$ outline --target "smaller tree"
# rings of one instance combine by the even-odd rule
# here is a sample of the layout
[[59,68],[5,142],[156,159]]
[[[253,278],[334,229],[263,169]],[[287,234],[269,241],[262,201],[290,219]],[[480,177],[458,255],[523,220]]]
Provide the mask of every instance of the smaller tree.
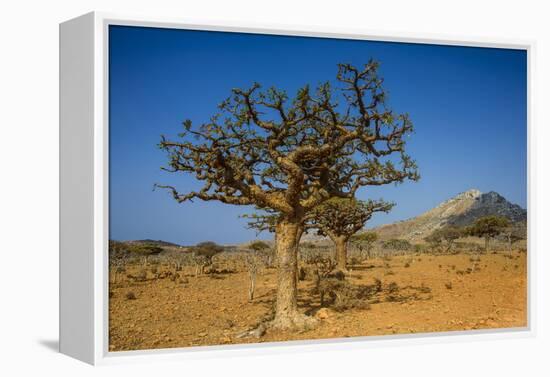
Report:
[[109,240],[109,263],[110,281],[116,284],[119,281],[118,276],[126,271],[126,264],[128,257],[129,253],[129,249],[126,243],[118,241],[113,240]]
[[266,242],[258,240],[254,241],[248,245],[248,248],[257,252],[265,251],[266,250],[270,248],[269,244],[266,243]]
[[259,250],[253,250],[245,253],[244,259],[246,268],[247,268],[249,275],[249,284],[248,297],[249,301],[253,301],[255,292],[256,284],[256,276],[262,269],[268,265],[269,261],[268,254],[265,253],[266,248],[263,248]]
[[356,234],[351,237],[350,241],[358,247],[360,254],[362,259],[364,259],[364,252],[368,258],[370,258],[370,254],[372,247],[379,237],[376,232],[368,231],[370,232],[364,232]]
[[382,244],[382,248],[387,250],[398,251],[407,251],[413,249],[414,247],[408,240],[402,239],[391,239],[384,241]]
[[319,235],[327,236],[335,243],[337,266],[339,270],[344,271],[347,269],[347,245],[350,238],[362,228],[375,212],[389,212],[395,204],[386,202],[382,200],[375,201],[371,200],[367,201],[362,201],[355,199],[346,199],[334,198],[327,201],[313,210],[305,224],[306,229],[316,229]]
[[429,236],[424,239],[435,248],[443,248],[446,253],[450,252],[453,246],[455,241],[464,235],[464,231],[460,228],[452,225],[447,226],[443,227],[436,230]]
[[503,234],[505,235],[508,245],[508,251],[511,252],[512,250],[512,245],[516,242],[526,239],[527,235],[526,223],[516,223],[510,225],[504,230]]
[[489,241],[495,237],[503,233],[508,226],[509,222],[507,218],[499,216],[486,216],[477,219],[474,224],[469,227],[467,231],[469,235],[484,238],[485,242],[485,251],[487,254],[489,247]]
[[129,252],[137,256],[141,257],[143,268],[147,267],[148,263],[149,257],[160,254],[163,250],[163,248],[155,245],[145,244],[131,244],[128,248]]
[[249,244],[248,248],[255,252],[256,254],[261,255],[267,266],[271,267],[273,263],[273,251],[270,245],[266,242],[258,240],[256,240]]
[[214,256],[224,251],[224,248],[214,242],[206,241],[207,242],[202,242],[194,246],[192,250],[194,256],[194,260],[196,267],[196,275],[198,271],[198,273],[203,274],[206,266],[212,265],[212,261]]

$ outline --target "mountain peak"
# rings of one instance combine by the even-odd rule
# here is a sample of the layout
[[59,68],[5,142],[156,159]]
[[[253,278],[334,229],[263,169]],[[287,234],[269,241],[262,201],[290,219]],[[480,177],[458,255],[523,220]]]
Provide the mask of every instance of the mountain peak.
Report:
[[457,198],[476,198],[481,196],[482,194],[483,193],[479,190],[474,188],[461,193],[457,195]]
[[477,219],[484,216],[494,215],[506,217],[513,222],[527,221],[527,211],[518,205],[511,203],[498,193],[494,191],[483,193],[477,189],[471,189],[457,195],[454,197],[443,202],[434,208],[416,217],[407,220],[375,228],[383,238],[401,238],[416,241],[421,240],[430,234],[435,230],[448,225],[466,226],[472,223]]

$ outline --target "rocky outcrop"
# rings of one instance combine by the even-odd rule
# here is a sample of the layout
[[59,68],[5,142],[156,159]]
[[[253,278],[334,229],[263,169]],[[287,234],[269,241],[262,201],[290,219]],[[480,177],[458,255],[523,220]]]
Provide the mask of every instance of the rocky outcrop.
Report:
[[527,220],[527,211],[518,205],[511,203],[499,194],[493,191],[487,193],[483,193],[476,189],[472,189],[462,193],[440,204],[436,207],[416,217],[395,223],[378,227],[373,230],[379,233],[380,237],[384,239],[395,238],[406,239],[410,241],[419,241],[429,235],[435,230],[448,225],[464,226],[473,223],[477,218],[492,215],[502,216],[507,218],[513,222],[522,222]]

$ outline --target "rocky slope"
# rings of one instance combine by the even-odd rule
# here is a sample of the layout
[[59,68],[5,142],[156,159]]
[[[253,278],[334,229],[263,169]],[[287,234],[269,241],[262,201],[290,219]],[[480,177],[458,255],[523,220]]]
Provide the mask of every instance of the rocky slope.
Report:
[[499,194],[493,191],[487,193],[483,193],[476,189],[472,189],[462,193],[440,204],[436,207],[414,218],[375,228],[373,230],[377,232],[382,239],[397,238],[406,239],[410,241],[419,241],[433,232],[433,231],[446,225],[454,225],[463,226],[472,223],[478,218],[483,216],[494,215],[503,216],[514,222],[526,221],[527,217],[527,211],[519,206],[511,203]]

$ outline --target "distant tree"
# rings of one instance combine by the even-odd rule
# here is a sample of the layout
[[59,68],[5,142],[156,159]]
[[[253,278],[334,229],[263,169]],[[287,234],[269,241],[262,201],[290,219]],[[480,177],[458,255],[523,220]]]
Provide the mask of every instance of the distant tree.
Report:
[[273,260],[273,252],[272,248],[268,243],[263,241],[258,240],[248,244],[248,248],[254,251],[256,255],[260,256],[265,265],[271,267]]
[[477,219],[467,230],[467,233],[473,236],[484,238],[485,242],[485,252],[488,252],[489,246],[489,241],[495,237],[503,233],[509,225],[509,221],[507,218],[499,216],[486,216]]
[[253,250],[256,251],[260,251],[265,250],[270,248],[269,244],[263,241],[254,241],[248,245],[248,248]]
[[408,241],[403,239],[389,239],[391,240],[384,241],[382,244],[382,248],[386,249],[391,250],[405,251],[413,249],[413,245]]
[[512,249],[512,245],[516,242],[526,239],[527,235],[526,223],[515,223],[509,225],[503,232],[508,242],[508,250],[511,251]]
[[315,208],[308,217],[306,224],[306,229],[317,229],[318,235],[327,236],[335,243],[337,269],[341,271],[347,271],[347,248],[350,238],[365,226],[366,222],[371,219],[372,215],[377,212],[389,212],[395,204],[386,202],[382,200],[375,201],[371,200],[366,201],[362,201],[355,199],[346,199],[334,198],[325,202],[321,205]]
[[249,276],[249,282],[248,297],[249,301],[253,301],[255,292],[256,284],[256,278],[258,273],[265,267],[269,265],[270,261],[269,258],[271,257],[265,252],[266,248],[250,251],[245,253],[244,257],[245,265],[247,269]]
[[109,240],[109,265],[110,281],[116,284],[118,280],[119,275],[127,271],[125,267],[127,261],[127,257],[129,253],[127,245],[123,242],[113,240]]
[[128,252],[133,255],[141,257],[142,261],[143,267],[146,267],[150,256],[157,255],[161,253],[164,249],[161,247],[154,245],[137,243],[133,243],[128,245]]
[[197,271],[201,274],[203,273],[206,266],[212,265],[212,260],[214,256],[224,251],[224,248],[214,242],[207,241],[196,244],[191,250],[195,258],[195,263],[197,267]]
[[450,225],[442,227],[436,230],[429,236],[423,239],[429,243],[435,248],[444,247],[445,252],[449,252],[452,248],[455,241],[464,235],[464,230],[456,226]]
[[308,85],[299,90],[294,100],[289,100],[286,92],[273,88],[262,92],[259,84],[255,84],[249,89],[233,89],[230,97],[220,105],[221,112],[197,128],[188,120],[183,123],[184,129],[176,140],[161,139],[160,147],[168,153],[169,166],[165,170],[169,172],[190,174],[205,184],[200,190],[181,192],[169,185],[156,185],[169,190],[178,203],[198,199],[236,205],[253,205],[259,208],[275,210],[278,214],[275,226],[278,272],[274,327],[284,329],[302,327],[310,321],[297,310],[297,247],[303,231],[302,225],[305,215],[331,197],[352,198],[360,186],[376,186],[418,179],[417,165],[405,152],[405,140],[413,132],[413,125],[407,114],[398,114],[387,107],[381,79],[378,74],[379,63],[372,60],[359,69],[349,64],[339,64],[335,89],[327,82],[312,91]]
[[129,253],[129,248],[126,243],[114,240],[109,240],[109,254],[110,258],[119,258],[125,256]]
[[370,253],[373,245],[379,238],[378,234],[375,232],[370,231],[366,232],[358,233],[351,237],[350,241],[358,247],[362,258],[363,256],[363,252],[366,252],[367,257],[370,257]]

